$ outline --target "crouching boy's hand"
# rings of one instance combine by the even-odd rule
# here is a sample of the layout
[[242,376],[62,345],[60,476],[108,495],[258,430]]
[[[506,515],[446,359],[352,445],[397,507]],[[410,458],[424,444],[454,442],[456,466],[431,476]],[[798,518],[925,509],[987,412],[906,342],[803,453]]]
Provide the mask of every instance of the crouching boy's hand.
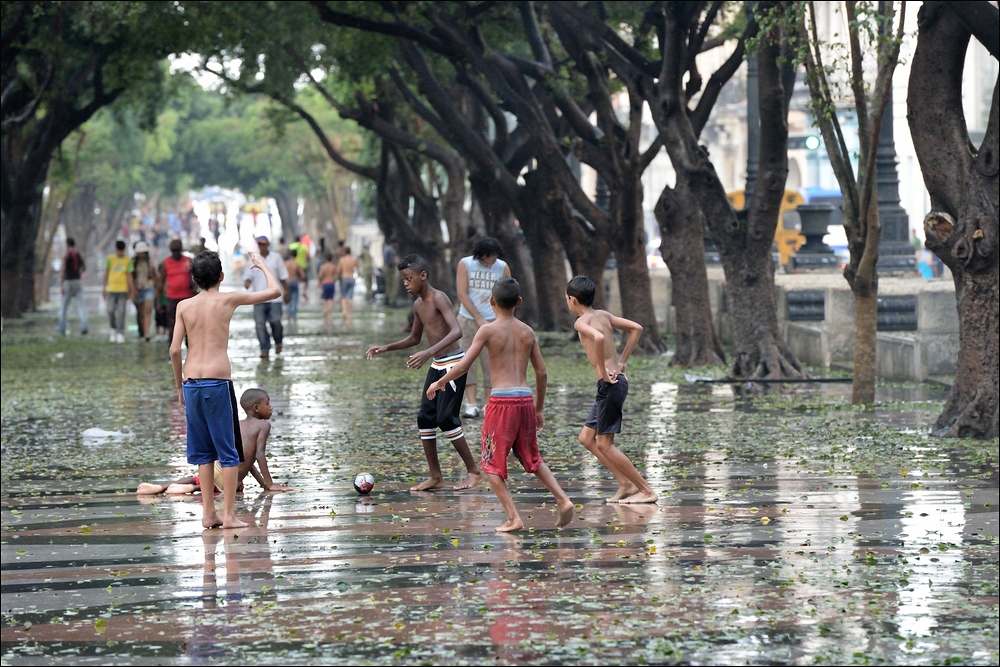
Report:
[[267,492],[285,492],[292,491],[292,488],[284,484],[280,483],[276,483],[273,482],[264,489]]

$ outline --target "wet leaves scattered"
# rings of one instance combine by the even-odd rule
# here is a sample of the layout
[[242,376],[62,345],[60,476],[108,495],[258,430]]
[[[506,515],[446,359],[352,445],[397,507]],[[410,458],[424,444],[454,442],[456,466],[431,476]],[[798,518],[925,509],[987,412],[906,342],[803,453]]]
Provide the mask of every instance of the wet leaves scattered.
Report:
[[[449,664],[906,663],[996,664],[998,584],[997,442],[941,441],[926,436],[945,394],[922,384],[882,386],[874,407],[854,408],[844,386],[773,388],[690,384],[661,357],[631,361],[625,432],[616,441],[662,495],[654,506],[608,505],[614,479],[575,440],[594,394],[594,379],[578,346],[560,335],[542,335],[551,386],[541,453],[574,502],[574,522],[557,532],[550,494],[511,459],[510,488],[528,529],[513,535],[495,535],[504,514],[486,485],[470,491],[407,492],[426,472],[413,422],[423,373],[405,370],[403,353],[364,363],[364,345],[397,336],[404,313],[360,312],[355,329],[327,334],[308,309],[279,359],[259,361],[249,312],[234,321],[231,351],[236,391],[261,385],[277,408],[268,453],[272,475],[296,489],[291,494],[261,494],[251,481],[237,507],[247,529],[201,531],[198,498],[142,500],[133,495],[139,481],[168,481],[191,473],[184,456],[184,415],[175,402],[164,346],[52,337],[48,314],[6,324],[2,345],[2,455],[3,663],[58,662]],[[457,481],[464,467],[443,438],[439,448],[447,479]],[[377,476],[373,495],[361,499],[352,489],[352,477],[362,470]],[[131,434],[130,438],[95,440],[81,436],[88,427]],[[465,424],[475,451],[479,420]]]

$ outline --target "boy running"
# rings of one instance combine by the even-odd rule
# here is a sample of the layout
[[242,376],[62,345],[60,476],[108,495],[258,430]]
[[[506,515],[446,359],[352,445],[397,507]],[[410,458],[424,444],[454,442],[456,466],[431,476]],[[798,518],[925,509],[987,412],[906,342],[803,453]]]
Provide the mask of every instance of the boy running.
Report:
[[[556,527],[566,526],[572,519],[573,504],[539,455],[536,432],[544,426],[543,409],[547,383],[546,369],[533,329],[514,318],[514,309],[522,303],[519,285],[512,277],[502,277],[494,283],[489,301],[495,314],[495,319],[479,328],[465,357],[444,376],[429,386],[425,395],[431,400],[452,381],[464,376],[485,347],[490,359],[493,383],[482,429],[482,468],[507,515],[507,520],[494,531],[500,533],[517,531],[525,527],[507,488],[507,456],[512,449],[526,471],[534,474],[555,496],[559,514]],[[533,402],[525,371],[529,360],[535,372],[537,395]]]
[[[642,330],[641,324],[592,308],[596,288],[594,282],[587,276],[577,275],[567,284],[566,299],[570,311],[578,318],[574,326],[597,376],[597,396],[579,437],[580,442],[600,460],[616,477],[620,488],[607,502],[632,503],[655,503],[658,497],[624,453],[614,445],[615,434],[620,433],[622,424],[622,408],[628,393],[628,382],[625,371],[627,361],[639,340]],[[628,331],[628,339],[620,356],[615,353],[614,329]]]
[[317,280],[321,286],[321,296],[323,303],[323,308],[324,316],[328,323],[331,321],[333,312],[335,295],[337,283],[337,266],[334,262],[332,253],[326,252],[324,257],[325,261],[320,267],[317,276]]
[[[176,322],[170,347],[170,354],[179,400],[186,407],[188,464],[199,466],[199,480],[202,491],[203,511],[202,525],[207,529],[221,524],[225,528],[239,528],[247,525],[236,517],[234,504],[240,464],[244,458],[228,353],[229,326],[237,306],[263,303],[281,296],[281,286],[258,253],[250,252],[249,258],[255,268],[262,271],[266,280],[266,288],[258,291],[222,293],[219,288],[224,277],[218,253],[205,250],[192,261],[192,277],[202,291],[198,295],[177,304]],[[224,495],[224,510],[221,521],[216,511],[213,496],[215,460],[221,464]],[[188,352],[182,371],[182,345],[186,335]]]
[[417,370],[430,359],[432,363],[428,370],[417,421],[420,437],[431,476],[425,481],[412,487],[410,491],[423,491],[440,487],[444,484],[437,453],[437,429],[440,428],[453,445],[467,467],[467,478],[454,489],[472,488],[482,481],[482,473],[472,456],[465,438],[459,414],[465,382],[464,374],[450,383],[432,399],[425,396],[429,386],[443,376],[463,358],[463,352],[457,344],[462,334],[449,298],[442,292],[432,287],[428,280],[428,266],[425,260],[416,255],[408,255],[398,262],[397,268],[404,287],[408,293],[417,297],[413,304],[413,323],[410,335],[406,338],[388,345],[371,347],[366,354],[368,360],[389,351],[409,348],[419,344],[426,328],[430,348],[409,356],[407,367]]

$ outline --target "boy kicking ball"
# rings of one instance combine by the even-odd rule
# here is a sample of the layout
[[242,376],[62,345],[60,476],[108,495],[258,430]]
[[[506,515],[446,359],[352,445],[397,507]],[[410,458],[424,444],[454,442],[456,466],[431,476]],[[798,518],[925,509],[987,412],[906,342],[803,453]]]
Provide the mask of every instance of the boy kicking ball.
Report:
[[[419,344],[425,329],[428,337],[429,349],[410,355],[406,367],[417,369],[430,360],[424,391],[463,359],[463,352],[458,345],[461,335],[461,330],[448,296],[431,286],[428,277],[428,264],[420,256],[410,254],[399,261],[397,267],[406,292],[417,297],[413,305],[413,323],[410,335],[406,338],[388,345],[371,347],[366,354],[368,360],[389,351],[409,348]],[[465,386],[464,372],[449,383],[446,389],[433,398],[422,395],[418,419],[418,428],[430,475],[427,480],[410,488],[411,491],[423,491],[441,487],[444,483],[437,452],[437,431],[439,427],[453,445],[467,467],[467,478],[453,489],[470,489],[482,481],[482,473],[472,456],[465,438],[459,413]]]
[[[594,282],[587,276],[577,275],[567,284],[566,299],[570,311],[578,318],[574,325],[589,360],[597,375],[597,396],[579,437],[580,442],[590,451],[613,473],[619,484],[617,492],[606,501],[626,504],[655,503],[658,497],[625,454],[614,445],[615,435],[621,432],[623,405],[628,393],[628,382],[625,372],[626,364],[641,335],[642,326],[635,322],[592,308],[596,288]],[[620,356],[615,353],[614,329],[628,331],[628,340]]]
[[[426,397],[431,401],[454,380],[463,378],[485,347],[490,359],[492,382],[492,392],[487,404],[482,429],[482,468],[507,515],[507,520],[494,530],[499,533],[512,532],[523,529],[524,525],[506,486],[507,471],[506,460],[511,449],[527,471],[536,475],[555,497],[559,513],[556,527],[566,526],[572,519],[574,506],[540,456],[536,433],[544,426],[543,409],[547,383],[546,368],[533,330],[514,317],[514,309],[521,304],[519,284],[512,277],[502,277],[493,285],[490,303],[496,314],[496,319],[480,328],[464,358],[426,389]],[[536,376],[536,396],[533,401],[525,372],[530,360]]]
[[[199,467],[199,481],[202,493],[204,527],[242,528],[247,525],[235,516],[235,502],[240,464],[244,459],[242,441],[228,353],[229,326],[237,306],[261,303],[281,297],[281,287],[260,256],[252,251],[248,254],[254,268],[264,272],[267,287],[262,291],[221,293],[220,288],[224,276],[218,253],[203,250],[192,262],[192,277],[202,291],[197,295],[178,304],[174,334],[169,350],[179,399],[186,411],[188,463]],[[221,520],[216,511],[213,492],[216,460],[222,466],[223,514]],[[188,352],[182,368],[182,346],[186,336]]]

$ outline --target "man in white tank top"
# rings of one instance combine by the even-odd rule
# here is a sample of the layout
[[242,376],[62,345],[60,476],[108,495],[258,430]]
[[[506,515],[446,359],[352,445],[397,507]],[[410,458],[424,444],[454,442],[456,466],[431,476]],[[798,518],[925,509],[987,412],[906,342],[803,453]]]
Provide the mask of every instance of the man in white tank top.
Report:
[[[463,335],[460,344],[463,350],[468,350],[479,328],[496,318],[489,301],[494,283],[500,278],[512,276],[508,265],[498,257],[502,254],[502,245],[493,237],[482,237],[474,243],[472,255],[461,259],[457,269],[457,290],[460,307],[458,317]],[[482,415],[477,403],[477,365],[473,364],[468,371],[466,383],[466,407],[462,418],[474,418]],[[491,390],[491,380],[488,354],[480,354],[479,361],[483,372],[484,395],[488,397]]]

